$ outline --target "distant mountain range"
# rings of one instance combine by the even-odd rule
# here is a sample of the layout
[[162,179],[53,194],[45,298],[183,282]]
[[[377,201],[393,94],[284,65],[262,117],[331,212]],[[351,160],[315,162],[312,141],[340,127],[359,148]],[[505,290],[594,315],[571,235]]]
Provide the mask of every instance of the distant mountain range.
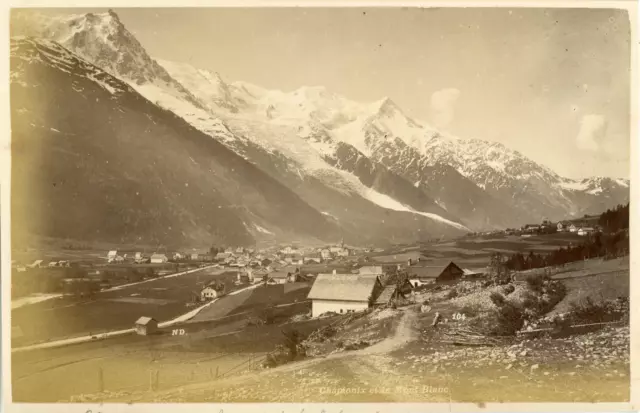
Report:
[[629,200],[629,180],[598,177],[577,181],[564,178],[501,144],[453,137],[407,115],[388,97],[372,103],[357,103],[318,87],[304,87],[292,92],[269,90],[243,82],[228,83],[217,74],[181,63],[154,60],[113,12],[52,18],[27,12],[16,12],[12,13],[11,84],[14,219],[31,232],[41,235],[103,241],[203,245],[218,243],[245,245],[260,241],[334,242],[342,238],[352,244],[384,244],[459,235],[472,230],[491,229],[599,212]]

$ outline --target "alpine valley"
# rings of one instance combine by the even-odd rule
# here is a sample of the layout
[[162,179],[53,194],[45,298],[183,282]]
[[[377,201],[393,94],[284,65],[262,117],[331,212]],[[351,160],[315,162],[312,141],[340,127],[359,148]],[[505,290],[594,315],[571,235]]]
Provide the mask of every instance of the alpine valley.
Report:
[[99,241],[198,246],[219,242],[244,246],[265,241],[319,243],[343,240],[353,245],[397,243],[460,235],[470,231],[494,229],[599,212],[629,200],[629,180],[603,177],[574,180],[566,178],[499,143],[453,137],[407,115],[389,97],[367,103],[354,102],[320,87],[303,87],[291,92],[269,90],[243,82],[227,82],[215,73],[185,64],[153,59],[114,12],[56,17],[13,11],[11,23],[12,209],[14,223],[30,233],[47,237]]

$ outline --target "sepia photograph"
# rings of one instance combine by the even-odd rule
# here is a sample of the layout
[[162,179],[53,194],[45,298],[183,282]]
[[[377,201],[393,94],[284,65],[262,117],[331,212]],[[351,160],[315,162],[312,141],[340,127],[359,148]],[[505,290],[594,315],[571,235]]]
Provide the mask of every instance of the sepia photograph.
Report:
[[48,412],[47,404],[115,404],[164,403],[474,403],[630,403],[632,381],[630,347],[632,142],[637,139],[635,102],[636,5],[554,7],[433,7],[425,6],[212,7],[10,8],[7,149],[10,153],[10,175],[2,178],[11,199],[3,199],[3,230],[11,233],[3,242],[3,309],[6,400]]

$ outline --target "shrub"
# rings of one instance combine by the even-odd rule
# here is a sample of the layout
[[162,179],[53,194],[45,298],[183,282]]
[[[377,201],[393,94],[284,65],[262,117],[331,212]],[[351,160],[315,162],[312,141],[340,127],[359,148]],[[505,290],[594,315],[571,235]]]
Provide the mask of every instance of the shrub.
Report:
[[598,322],[605,322],[619,320],[621,319],[626,320],[629,314],[629,297],[606,301],[596,302],[590,297],[579,301],[570,303],[571,318],[577,321]]
[[547,304],[549,308],[545,311],[550,311],[557,304],[566,296],[567,290],[566,286],[563,282],[559,281],[549,281],[546,287],[546,294],[548,297],[548,302]]
[[467,317],[475,317],[480,311],[480,306],[476,304],[465,304],[459,311]]
[[278,366],[287,363],[290,359],[289,351],[285,346],[281,345],[277,345],[275,350],[267,355],[263,364],[264,367],[270,368]]
[[446,295],[446,299],[452,299],[457,297],[458,295],[458,293],[456,289],[451,289]]
[[526,277],[526,282],[529,288],[530,289],[535,292],[541,292],[543,287],[544,281],[543,277],[541,275],[531,274]]
[[515,287],[513,284],[509,284],[505,286],[504,286],[502,290],[504,295],[508,295],[514,292],[515,291]]
[[514,304],[505,301],[505,302],[497,311],[497,323],[492,333],[501,336],[508,336],[515,335],[522,327],[524,323],[524,316],[522,310]]
[[491,301],[498,307],[500,307],[504,305],[506,301],[504,297],[504,296],[497,292],[491,292],[490,297]]

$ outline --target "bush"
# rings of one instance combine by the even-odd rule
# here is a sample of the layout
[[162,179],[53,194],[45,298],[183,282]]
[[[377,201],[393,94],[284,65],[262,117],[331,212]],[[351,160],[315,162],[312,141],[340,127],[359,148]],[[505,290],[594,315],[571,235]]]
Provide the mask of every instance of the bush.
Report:
[[369,342],[362,340],[354,342],[345,345],[343,349],[347,351],[354,350],[358,350],[369,346],[370,344]]
[[548,297],[548,302],[547,304],[549,308],[545,311],[549,311],[565,297],[567,292],[566,286],[563,282],[559,281],[551,281],[547,284],[545,293]]
[[480,306],[476,304],[467,304],[460,309],[460,313],[464,314],[467,317],[474,317],[479,314],[480,310]]
[[570,303],[571,318],[576,321],[587,322],[608,322],[628,318],[629,312],[629,297],[606,301],[596,302],[590,297],[579,301]]
[[518,307],[511,303],[505,301],[504,305],[499,308],[497,312],[497,319],[498,323],[494,329],[493,334],[501,336],[508,336],[515,335],[522,327],[524,323],[524,318],[522,310]]
[[498,307],[500,307],[504,305],[506,301],[504,296],[497,292],[491,292],[490,297],[491,301]]
[[515,287],[513,284],[509,284],[505,286],[504,286],[502,290],[504,295],[508,295],[514,292],[515,291]]
[[263,364],[264,367],[269,368],[275,367],[286,363],[290,361],[289,350],[285,346],[281,345],[277,345],[275,350],[267,355]]
[[543,287],[544,281],[543,277],[541,275],[531,274],[526,277],[526,282],[529,288],[530,289],[535,292],[541,292]]
[[446,299],[452,299],[457,297],[458,295],[458,293],[456,289],[451,289],[446,295]]

